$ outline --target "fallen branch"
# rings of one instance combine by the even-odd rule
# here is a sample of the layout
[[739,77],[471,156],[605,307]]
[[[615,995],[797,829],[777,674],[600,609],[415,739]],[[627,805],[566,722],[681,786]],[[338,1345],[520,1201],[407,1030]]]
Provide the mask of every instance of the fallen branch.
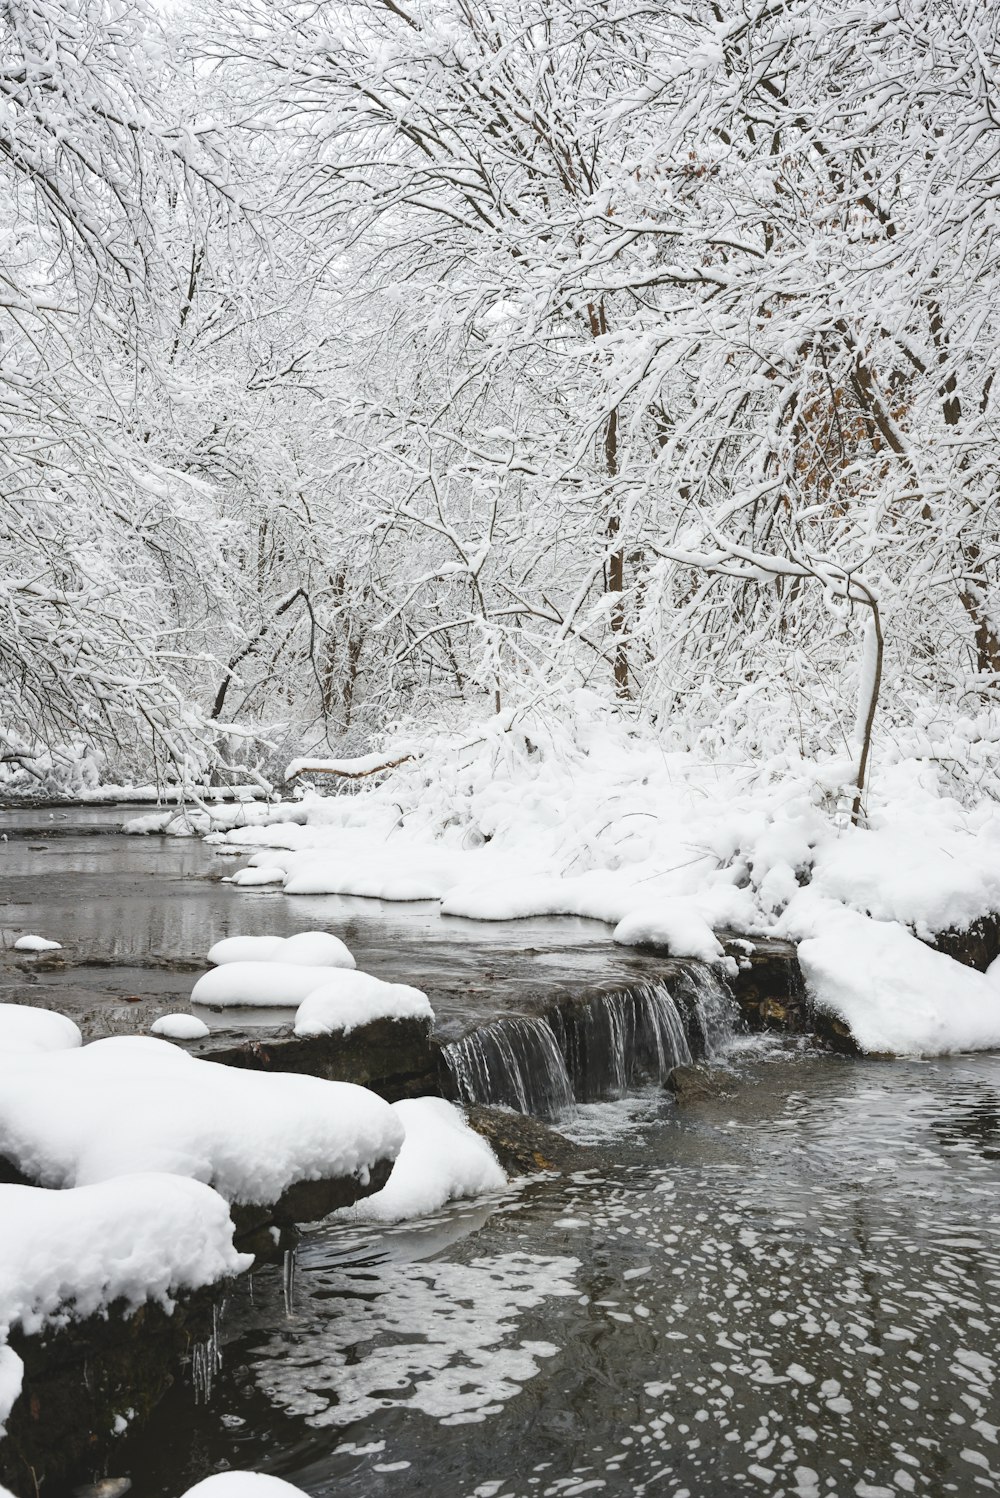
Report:
[[344,778],[357,779],[366,777],[411,761],[416,757],[408,753],[388,762],[380,755],[374,754],[350,759],[334,760],[319,760],[303,759],[293,760],[287,768],[285,778],[289,781],[303,773],[333,774]]

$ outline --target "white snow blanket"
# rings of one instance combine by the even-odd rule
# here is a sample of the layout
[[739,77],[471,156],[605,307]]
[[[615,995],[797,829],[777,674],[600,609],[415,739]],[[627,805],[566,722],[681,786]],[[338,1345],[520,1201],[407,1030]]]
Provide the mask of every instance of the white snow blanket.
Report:
[[[153,1299],[169,1309],[178,1291],[196,1289],[251,1267],[252,1256],[237,1253],[232,1244],[232,1224],[227,1203],[212,1189],[198,1181],[171,1174],[136,1174],[64,1191],[0,1184],[0,1218],[4,1246],[0,1256],[0,1345],[15,1326],[31,1336],[45,1326],[102,1313],[112,1302],[122,1301],[131,1309]],[[8,1346],[0,1346],[0,1431],[20,1390],[23,1369],[18,1357]]]
[[347,947],[338,937],[323,931],[305,931],[286,938],[271,936],[251,936],[226,938],[214,944],[208,952],[208,961],[218,966],[238,962],[264,962],[313,967],[355,968],[355,960]]
[[70,1019],[60,1013],[23,1004],[0,1004],[0,1055],[39,1051],[74,1049],[82,1045],[82,1035],[77,1025]]
[[427,994],[409,985],[389,983],[365,972],[334,972],[307,996],[296,1012],[293,1033],[302,1037],[349,1033],[357,1027],[382,1019],[433,1021],[434,1015]]
[[[864,921],[900,926],[925,939],[1000,911],[1000,807],[987,797],[965,806],[952,796],[946,773],[921,742],[891,760],[883,748],[866,799],[867,826],[849,826],[854,764],[848,758],[805,758],[789,747],[767,760],[727,762],[672,748],[616,716],[583,691],[557,713],[520,716],[512,711],[424,747],[419,759],[349,797],[315,798],[293,816],[281,805],[269,809],[273,821],[218,834],[229,848],[246,849],[252,866],[284,870],[284,892],[438,900],[443,915],[498,921],[563,913],[605,921],[621,944],[655,944],[675,955],[722,965],[720,930],[830,942],[813,953],[807,976],[816,1002],[858,1024],[861,1045],[900,1052],[962,1046],[1000,1046],[1000,1018],[984,986],[949,960],[924,961],[925,949],[906,947],[906,977],[882,983],[883,957],[899,938],[888,930],[871,934]],[[848,942],[833,962],[837,912],[858,916],[856,949]],[[877,1026],[858,1006],[861,993],[882,1015]],[[976,744],[956,741],[954,755],[974,754]]]
[[395,1159],[403,1139],[403,1127],[390,1105],[365,1088],[300,1075],[244,1071],[196,1059],[180,1049],[149,1037],[113,1037],[70,1051],[0,1056],[0,1150],[31,1180],[57,1189],[85,1185],[140,1171],[160,1171],[212,1184],[229,1202],[271,1204],[295,1181],[354,1176],[364,1180],[377,1161]]
[[405,1128],[405,1140],[387,1185],[378,1192],[336,1215],[358,1221],[392,1223],[428,1215],[455,1199],[477,1197],[503,1188],[508,1180],[487,1140],[470,1128],[462,1112],[446,1100],[431,1097],[399,1101],[392,1107]]

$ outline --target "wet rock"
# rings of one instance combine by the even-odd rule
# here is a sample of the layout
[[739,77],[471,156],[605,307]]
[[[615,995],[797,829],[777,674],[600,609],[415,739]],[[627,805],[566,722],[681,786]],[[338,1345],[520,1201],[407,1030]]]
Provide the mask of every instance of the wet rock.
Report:
[[298,1181],[292,1184],[275,1203],[267,1206],[234,1204],[229,1208],[234,1224],[234,1243],[242,1251],[255,1253],[259,1262],[272,1260],[297,1241],[297,1224],[319,1221],[334,1211],[347,1206],[382,1189],[387,1182],[392,1170],[392,1161],[379,1160],[363,1180],[353,1176]]
[[540,1171],[568,1171],[581,1168],[589,1162],[586,1150],[536,1118],[504,1109],[477,1105],[463,1106],[469,1125],[489,1142],[502,1166],[511,1175],[535,1174]]
[[432,1091],[437,1067],[437,1046],[431,1042],[430,1021],[419,1019],[378,1019],[344,1034],[312,1037],[295,1037],[291,1024],[279,1026],[254,1026],[250,1033],[235,1027],[215,1030],[204,1040],[181,1043],[195,1057],[239,1068],[297,1073],[337,1081],[345,1081],[368,1087],[390,1102]]
[[678,1067],[673,1070],[667,1082],[668,1089],[673,1093],[678,1104],[684,1105],[733,1095],[735,1090],[733,1077],[720,1068],[701,1063],[693,1065]]
[[967,928],[960,930],[954,929],[936,934],[930,945],[964,965],[984,972],[1000,953],[1000,913],[993,913],[974,922]]
[[777,1029],[793,1033],[810,1033],[813,1029],[813,1017],[810,1012],[796,950],[791,943],[761,939],[753,942],[729,941],[727,945],[740,962],[740,971],[730,982],[734,997],[743,1017],[752,1030]]

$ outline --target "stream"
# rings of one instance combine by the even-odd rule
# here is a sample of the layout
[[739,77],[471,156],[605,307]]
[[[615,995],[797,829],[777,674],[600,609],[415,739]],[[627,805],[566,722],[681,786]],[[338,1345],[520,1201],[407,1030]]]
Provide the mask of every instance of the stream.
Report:
[[[580,1169],[518,1181],[496,1199],[456,1205],[428,1220],[382,1231],[330,1221],[306,1233],[293,1262],[243,1279],[221,1312],[219,1344],[195,1349],[192,1364],[142,1430],[122,1436],[107,1472],[131,1477],[136,1498],[175,1498],[197,1479],[227,1466],[273,1472],[312,1493],[377,1498],[568,1498],[585,1493],[703,1498],[979,1493],[1000,1492],[996,1364],[1000,1333],[1000,1055],[896,1063],[838,1057],[800,1040],[736,1035],[716,1065],[715,1088],[678,1103],[656,1087],[614,1101],[564,1107],[557,1125],[580,1145]],[[127,839],[112,831],[129,812],[107,807],[94,812],[0,813],[0,927],[49,935],[93,965],[37,972],[3,954],[0,998],[31,997],[124,1028],[149,1005],[189,995],[193,973],[148,961],[195,963],[219,936],[328,927],[349,941],[361,964],[446,995],[445,1033],[461,1033],[464,1012],[486,1020],[554,981],[633,969],[636,959],[613,949],[604,926],[576,920],[481,925],[438,918],[436,909],[232,889],[216,881],[225,863],[199,840]],[[492,996],[505,979],[505,1008]]]

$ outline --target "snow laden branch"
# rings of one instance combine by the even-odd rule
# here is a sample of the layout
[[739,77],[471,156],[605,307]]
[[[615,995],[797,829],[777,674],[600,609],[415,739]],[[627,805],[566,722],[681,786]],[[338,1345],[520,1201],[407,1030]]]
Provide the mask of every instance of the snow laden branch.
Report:
[[850,570],[826,558],[760,553],[726,539],[715,525],[709,527],[715,546],[711,551],[687,546],[664,547],[653,543],[650,549],[665,561],[708,574],[758,583],[774,583],[777,578],[809,579],[821,585],[826,606],[833,617],[842,623],[857,606],[867,611],[858,676],[858,695],[854,739],[856,746],[856,769],[851,819],[855,825],[860,819],[883,669],[885,643],[879,606],[874,590],[856,570]]

